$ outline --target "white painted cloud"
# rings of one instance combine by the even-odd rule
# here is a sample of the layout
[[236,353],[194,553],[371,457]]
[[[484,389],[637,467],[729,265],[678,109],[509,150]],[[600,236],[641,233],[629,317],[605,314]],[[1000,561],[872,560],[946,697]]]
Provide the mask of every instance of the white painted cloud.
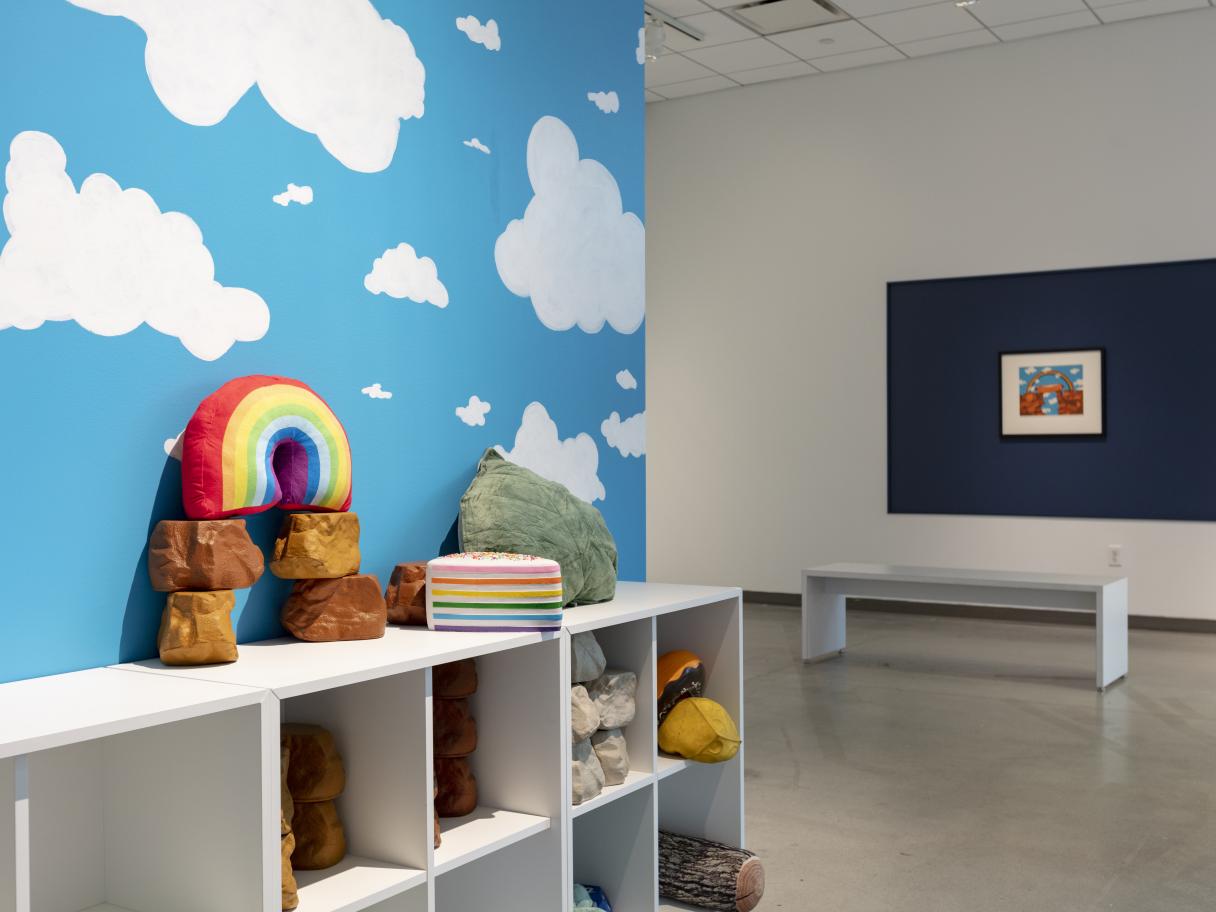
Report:
[[492,51],[498,51],[502,47],[497,22],[493,19],[488,20],[484,25],[474,16],[470,15],[463,17],[457,17],[456,22],[457,29],[466,34],[470,41],[483,46]]
[[1075,367],[1070,369],[1070,373],[1074,375],[1080,374],[1082,369],[1079,367]]
[[604,113],[618,113],[620,108],[619,95],[614,91],[607,92],[588,92],[587,95],[588,100],[594,103],[599,110]]
[[455,409],[455,413],[463,423],[469,426],[485,426],[485,416],[492,408],[490,403],[483,401],[477,396],[472,395],[466,406],[460,406]]
[[472,139],[463,141],[463,144],[468,147],[475,149],[487,155],[491,154],[490,148],[481,142],[477,137],[473,137]]
[[381,383],[378,382],[361,389],[361,393],[373,399],[380,399],[385,400],[393,398],[393,393],[383,389]]
[[641,456],[645,454],[645,412],[638,413],[622,421],[618,412],[613,411],[610,416],[601,423],[601,431],[609,445],[619,450],[622,456]]
[[599,451],[594,439],[584,432],[573,438],[561,439],[557,427],[542,404],[533,401],[525,410],[511,452],[500,445],[494,448],[504,457],[535,472],[541,476],[565,485],[575,496],[589,503],[606,498],[606,491],[598,476]]
[[396,149],[400,120],[423,116],[425,71],[405,30],[381,16],[369,0],[319,0],[310,3],[282,0],[70,0],[76,5],[102,14],[124,16],[139,25],[147,35],[145,63],[151,86],[167,109],[177,118],[192,125],[209,126],[220,122],[255,83],[273,110],[288,123],[317,136],[326,150],[348,168],[363,172],[381,171],[390,164]]
[[644,319],[644,264],[645,230],[637,215],[624,212],[619,188],[612,174],[599,161],[579,158],[578,142],[564,122],[548,115],[535,123],[528,141],[527,166],[534,195],[521,219],[512,220],[495,243],[495,261],[502,281],[513,294],[531,298],[537,317],[550,329],[564,331],[576,326],[589,333],[599,332],[606,322],[619,332],[633,333]]
[[636,389],[638,385],[636,379],[628,369],[623,369],[616,374],[616,381],[621,388],[628,390]]
[[292,201],[302,205],[310,205],[314,198],[311,186],[301,186],[288,182],[286,190],[272,197],[273,202],[284,207],[288,206]]
[[166,438],[163,445],[166,455],[181,462],[183,451],[182,438],[184,431],[173,438]]
[[644,65],[646,60],[645,39],[645,28],[638,28],[638,42],[635,54],[638,65]]
[[0,328],[37,329],[46,321],[74,321],[89,332],[104,336],[125,335],[145,323],[158,332],[178,338],[192,355],[208,362],[223,356],[236,341],[255,341],[267,333],[270,316],[265,300],[248,289],[220,285],[214,277],[214,263],[197,224],[181,212],[162,213],[148,193],[134,188],[123,190],[110,176],[98,172],[84,179],[78,193],[66,170],[66,154],[57,141],[46,133],[26,131],[13,138],[5,174],[8,191],[2,210],[10,237],[0,254]]
[[418,303],[430,303],[443,309],[449,302],[447,289],[438,278],[436,263],[429,257],[418,257],[412,245],[402,242],[397,247],[386,250],[382,256],[375,259],[371,271],[365,276],[364,285],[367,290],[375,294],[384,293],[399,299],[407,298]]

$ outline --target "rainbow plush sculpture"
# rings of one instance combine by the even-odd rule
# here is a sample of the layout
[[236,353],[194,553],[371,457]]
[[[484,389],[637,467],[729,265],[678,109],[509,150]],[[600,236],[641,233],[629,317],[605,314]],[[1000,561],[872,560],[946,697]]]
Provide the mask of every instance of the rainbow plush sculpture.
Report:
[[329,406],[303,382],[283,377],[255,375],[231,380],[201,402],[183,434],[182,482],[185,511],[192,520],[216,519],[262,512],[276,506],[284,509],[341,512],[350,508],[352,487],[352,456],[345,430]]

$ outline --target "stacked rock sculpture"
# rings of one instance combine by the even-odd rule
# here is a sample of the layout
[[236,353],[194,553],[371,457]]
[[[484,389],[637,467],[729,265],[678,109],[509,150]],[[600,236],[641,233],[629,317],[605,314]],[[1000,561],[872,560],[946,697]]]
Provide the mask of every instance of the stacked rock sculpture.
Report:
[[297,639],[314,642],[372,639],[383,636],[387,620],[387,608],[377,577],[360,573],[359,520],[354,512],[294,513],[286,515],[275,543],[270,569],[275,576],[296,581],[281,613],[281,623]]
[[[285,859],[283,871],[284,908],[288,910],[289,893],[295,895],[294,870],[320,870],[338,864],[346,855],[345,835],[335,801],[345,788],[345,770],[333,735],[321,726],[301,724],[284,724],[281,728],[281,754],[284,770],[283,811],[284,839],[290,836],[293,843],[289,864]],[[287,845],[285,840],[284,853],[286,857]]]
[[168,593],[158,635],[158,649],[161,660],[168,665],[197,665],[232,662],[239,657],[230,615],[235,603],[234,589],[252,587],[264,570],[264,556],[250,538],[243,519],[215,520],[164,520],[157,524],[150,538],[147,565],[153,590]]
[[427,561],[399,563],[392,572],[385,593],[388,622],[396,624],[426,626],[426,579]]
[[609,670],[602,650],[592,632],[582,632],[571,637],[571,678],[572,803],[578,805],[597,796],[605,786],[624,783],[630,768],[627,746],[622,729],[632,721],[636,713],[637,675],[632,671]]
[[478,798],[477,785],[470,759],[477,746],[477,729],[469,701],[476,692],[478,683],[475,659],[471,658],[438,666],[432,668],[433,725],[433,743],[435,790],[434,808],[435,818],[435,847],[440,845],[439,818],[464,816],[476,809]]

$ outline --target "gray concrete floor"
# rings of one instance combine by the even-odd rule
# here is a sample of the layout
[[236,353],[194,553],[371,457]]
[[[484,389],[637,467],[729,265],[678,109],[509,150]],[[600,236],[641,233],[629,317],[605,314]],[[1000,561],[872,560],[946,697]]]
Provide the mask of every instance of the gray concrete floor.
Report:
[[763,857],[769,881],[761,909],[807,912],[1090,912],[1180,912],[1216,910],[1216,636],[1131,631],[1130,677],[1101,696],[1093,688],[1092,628],[850,612],[848,653],[840,658],[804,667],[799,659],[799,615],[796,609],[749,605],[745,611],[747,825],[749,846]]

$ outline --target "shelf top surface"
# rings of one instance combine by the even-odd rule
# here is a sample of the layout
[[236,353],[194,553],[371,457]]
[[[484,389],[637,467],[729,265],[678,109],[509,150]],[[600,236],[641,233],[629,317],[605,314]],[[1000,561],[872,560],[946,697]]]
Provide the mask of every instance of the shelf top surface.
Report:
[[741,596],[740,588],[658,583],[618,582],[614,600],[605,603],[565,608],[563,626],[571,632],[575,633],[737,598]]
[[549,818],[479,806],[473,813],[461,818],[440,818],[441,844],[434,852],[434,873],[438,875],[548,829],[553,825]]
[[155,659],[118,667],[141,670],[167,676],[235,684],[272,690],[282,699],[325,689],[426,668],[435,665],[536,643],[552,638],[555,634],[531,632],[491,633],[455,631],[432,631],[425,628],[389,626],[382,638],[372,640],[314,643],[282,638],[239,645],[239,660],[227,665],[168,668]]
[[377,903],[425,883],[427,876],[426,872],[348,854],[334,867],[317,871],[296,871],[295,875],[299,890],[300,908],[313,912],[345,912],[345,910],[369,908]]
[[834,563],[803,570],[804,576],[824,578],[902,582],[1004,586],[1014,588],[1040,588],[1096,590],[1125,578],[1116,576],[1063,574],[936,567],[928,567],[862,563]]
[[256,689],[185,679],[170,679],[107,668],[100,668],[15,682],[0,685],[0,758],[24,754],[258,703],[264,694]]

